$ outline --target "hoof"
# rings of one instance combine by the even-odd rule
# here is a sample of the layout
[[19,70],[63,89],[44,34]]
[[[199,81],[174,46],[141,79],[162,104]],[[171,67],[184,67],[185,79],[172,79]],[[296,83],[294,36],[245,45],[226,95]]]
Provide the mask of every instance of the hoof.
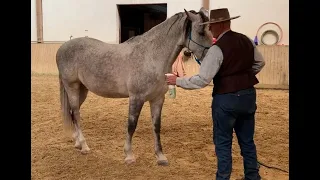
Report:
[[163,166],[168,166],[169,163],[168,162],[167,158],[161,153],[157,154],[156,153],[157,163],[158,165]]
[[158,160],[157,163],[158,165],[163,166],[168,166],[169,165],[168,160]]
[[88,148],[84,149],[81,149],[80,153],[81,151],[81,154],[85,154],[84,155],[89,153],[90,151],[90,149]]
[[127,158],[125,160],[126,165],[127,164],[132,164],[136,162],[135,158],[131,157]]

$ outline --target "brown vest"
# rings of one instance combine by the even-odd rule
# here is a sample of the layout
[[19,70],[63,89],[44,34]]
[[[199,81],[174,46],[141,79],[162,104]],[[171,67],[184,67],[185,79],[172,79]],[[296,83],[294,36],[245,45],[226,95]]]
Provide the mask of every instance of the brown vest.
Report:
[[227,31],[215,44],[222,50],[223,56],[223,62],[217,74],[213,79],[214,86],[213,95],[218,94],[229,93],[234,92],[252,87],[259,82],[255,75],[253,74],[252,70],[252,66],[254,62],[254,47],[250,39],[246,36],[242,34],[232,31]]

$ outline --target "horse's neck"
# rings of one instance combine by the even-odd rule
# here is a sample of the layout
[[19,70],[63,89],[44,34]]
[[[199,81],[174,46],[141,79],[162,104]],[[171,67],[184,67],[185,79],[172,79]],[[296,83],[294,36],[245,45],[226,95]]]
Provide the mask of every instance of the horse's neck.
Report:
[[[146,44],[146,48],[149,49],[151,48],[151,52],[156,53],[151,57],[157,57],[157,59],[154,59],[161,68],[164,72],[165,73],[171,72],[171,68],[178,55],[182,49],[181,42],[184,38],[184,30],[183,23],[185,19],[184,18],[179,21],[179,20],[175,23],[174,24],[175,18],[171,18],[156,27],[152,29],[144,35],[144,38],[150,42]],[[173,26],[170,28],[171,24]]]

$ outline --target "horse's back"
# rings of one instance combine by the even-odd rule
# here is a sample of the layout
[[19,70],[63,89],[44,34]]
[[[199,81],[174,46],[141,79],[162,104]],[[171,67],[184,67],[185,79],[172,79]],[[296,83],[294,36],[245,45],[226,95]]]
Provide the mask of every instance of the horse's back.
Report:
[[[66,69],[69,71],[71,70],[75,70],[74,68],[85,68],[94,64],[99,64],[106,59],[107,55],[114,51],[112,45],[96,39],[92,38],[84,37],[79,37],[81,38],[76,38],[68,41],[61,45],[56,54],[56,61],[58,68],[60,72]],[[78,69],[76,71],[72,71],[74,72],[78,71]]]
[[79,37],[81,38],[76,38],[68,41],[61,45],[57,52],[56,57],[57,62],[64,61],[68,61],[72,59],[74,57],[80,54],[82,55],[85,54],[89,54],[89,52],[102,46],[104,46],[107,44],[97,39],[96,39],[84,37]]

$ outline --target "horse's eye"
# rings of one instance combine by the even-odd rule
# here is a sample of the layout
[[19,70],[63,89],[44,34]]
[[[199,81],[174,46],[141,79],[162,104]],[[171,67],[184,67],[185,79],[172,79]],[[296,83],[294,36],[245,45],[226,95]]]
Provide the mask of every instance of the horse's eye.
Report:
[[199,35],[201,36],[205,36],[205,33],[204,32],[200,32]]

